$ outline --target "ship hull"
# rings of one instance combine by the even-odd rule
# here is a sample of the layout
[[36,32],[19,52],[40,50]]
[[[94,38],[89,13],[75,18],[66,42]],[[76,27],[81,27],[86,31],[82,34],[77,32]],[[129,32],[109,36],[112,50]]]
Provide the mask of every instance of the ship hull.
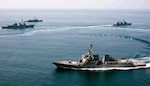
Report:
[[126,23],[128,24],[113,24],[113,26],[124,26],[131,25],[131,23]]
[[54,64],[58,67],[56,68],[62,69],[66,69],[79,70],[83,68],[105,68],[120,67],[133,67],[142,66],[146,66],[146,64],[142,63],[143,64],[140,63],[139,65],[135,65],[132,63],[125,63],[111,64],[94,64],[96,63],[90,64],[92,63],[88,64],[79,64],[78,62],[72,61],[56,61],[52,63]]
[[44,20],[40,20],[34,19],[36,20],[29,20],[24,22],[42,22]]
[[34,28],[34,25],[28,25],[16,26],[12,26],[14,25],[10,26],[2,27],[2,29],[21,29],[30,28]]

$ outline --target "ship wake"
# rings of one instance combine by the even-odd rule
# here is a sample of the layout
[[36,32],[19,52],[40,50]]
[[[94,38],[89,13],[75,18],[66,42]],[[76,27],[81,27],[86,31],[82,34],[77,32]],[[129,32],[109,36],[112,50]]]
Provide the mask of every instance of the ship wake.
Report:
[[95,68],[72,68],[73,70],[77,70],[90,71],[102,71],[115,70],[129,70],[142,69],[150,68],[150,57],[144,57],[142,58],[141,58],[136,59],[142,61],[146,62],[146,66],[130,67],[109,67]]
[[115,70],[129,70],[142,69],[150,68],[150,63],[147,63],[146,66],[132,67],[110,67],[96,68],[72,68],[73,70],[77,70],[90,71],[102,71]]

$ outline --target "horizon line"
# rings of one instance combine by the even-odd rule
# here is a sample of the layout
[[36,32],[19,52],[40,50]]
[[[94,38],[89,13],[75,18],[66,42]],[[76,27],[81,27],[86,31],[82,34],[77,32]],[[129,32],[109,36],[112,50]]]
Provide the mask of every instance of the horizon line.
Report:
[[150,9],[133,9],[135,8],[131,9],[124,9],[126,8],[118,9],[111,9],[105,8],[107,9],[103,8],[0,8],[1,9],[13,9],[11,10],[16,9],[24,9],[31,10],[29,9],[34,10],[38,9],[36,10],[40,9],[43,10],[41,9],[46,9],[49,10],[47,9],[52,10],[150,10]]

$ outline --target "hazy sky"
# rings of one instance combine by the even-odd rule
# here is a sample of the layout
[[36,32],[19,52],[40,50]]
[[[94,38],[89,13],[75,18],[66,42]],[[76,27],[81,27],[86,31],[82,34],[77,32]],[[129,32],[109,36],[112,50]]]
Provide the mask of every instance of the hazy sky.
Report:
[[150,0],[0,0],[0,8],[26,8],[37,9],[41,8],[60,9],[150,9]]

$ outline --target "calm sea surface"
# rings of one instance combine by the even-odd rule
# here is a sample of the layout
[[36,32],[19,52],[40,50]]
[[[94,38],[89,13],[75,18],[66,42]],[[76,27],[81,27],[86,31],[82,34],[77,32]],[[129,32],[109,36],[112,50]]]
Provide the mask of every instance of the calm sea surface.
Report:
[[[105,54],[109,54],[115,57],[121,58],[125,57],[129,58],[138,59],[145,61],[146,63],[150,63],[150,10],[50,10],[46,9],[40,10],[12,10],[0,9],[0,86],[134,86],[150,86],[150,68],[143,69],[129,70],[117,70],[95,71],[73,71],[57,70],[55,65],[52,64],[52,61],[57,60],[77,60],[81,55],[87,51],[88,46],[92,41],[94,49],[93,54],[99,54],[101,58]],[[23,20],[33,19],[35,17],[43,20],[43,22],[33,23],[26,23],[29,24],[35,24],[35,28],[21,29],[1,29],[1,27],[21,22]],[[114,27],[111,25],[119,20],[124,20],[133,24],[131,26],[121,27]]]

